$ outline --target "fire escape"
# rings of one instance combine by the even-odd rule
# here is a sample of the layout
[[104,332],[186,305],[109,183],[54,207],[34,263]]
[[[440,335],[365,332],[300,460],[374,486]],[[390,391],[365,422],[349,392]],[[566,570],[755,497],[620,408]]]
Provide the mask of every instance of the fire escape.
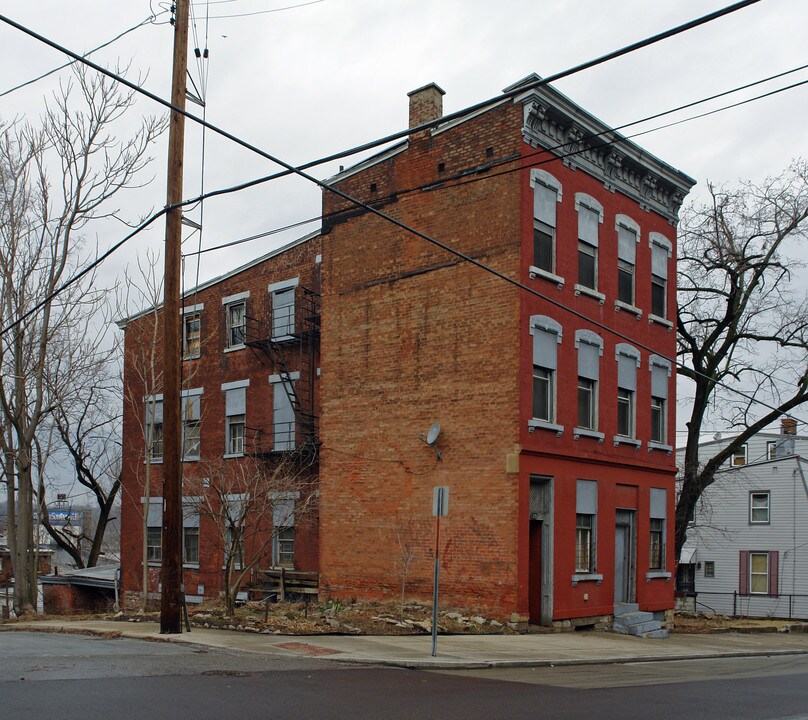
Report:
[[315,459],[319,443],[318,434],[318,421],[315,404],[315,386],[320,344],[320,294],[300,285],[269,294],[265,319],[247,316],[245,330],[247,346],[273,368],[280,380],[275,386],[275,392],[284,391],[294,418],[277,417],[279,408],[277,395],[271,424],[265,427],[247,428],[252,435],[252,454],[264,456],[293,451]]

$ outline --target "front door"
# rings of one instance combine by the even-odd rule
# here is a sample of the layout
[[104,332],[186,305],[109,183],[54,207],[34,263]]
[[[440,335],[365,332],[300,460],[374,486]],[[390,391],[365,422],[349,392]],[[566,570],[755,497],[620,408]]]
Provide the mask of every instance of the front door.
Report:
[[542,521],[530,519],[529,550],[529,615],[531,624],[542,624],[541,612],[542,604],[541,600],[542,592]]
[[616,515],[615,538],[615,552],[614,599],[615,603],[628,603],[634,600],[634,560],[633,543],[634,511],[618,510]]

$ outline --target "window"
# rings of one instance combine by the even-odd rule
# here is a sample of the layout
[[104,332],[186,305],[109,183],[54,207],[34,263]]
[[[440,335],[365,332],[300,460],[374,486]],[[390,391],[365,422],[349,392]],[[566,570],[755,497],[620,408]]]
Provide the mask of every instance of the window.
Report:
[[575,332],[575,343],[578,353],[578,417],[577,428],[593,431],[597,431],[598,423],[598,402],[599,360],[602,354],[603,342],[601,337],[589,330],[582,329]]
[[530,332],[533,337],[533,397],[532,410],[534,420],[550,424],[555,423],[555,390],[557,363],[557,347],[561,340],[561,325],[551,318],[544,316],[532,316],[530,323]]
[[586,378],[578,377],[578,427],[586,429],[596,430],[597,426],[595,409],[596,399],[595,381]]
[[649,554],[649,571],[665,571],[666,563],[666,538],[667,498],[667,490],[662,488],[650,488],[650,507],[649,511],[650,521]]
[[295,518],[294,513],[295,495],[283,493],[277,496],[273,503],[273,564],[277,566],[294,567]]
[[770,492],[766,491],[764,492],[751,492],[749,496],[749,520],[750,524],[770,524]]
[[201,390],[197,390],[183,391],[182,404],[183,439],[183,459],[187,460],[192,459],[199,459],[200,455],[200,433],[201,429],[200,410],[200,398]]
[[153,461],[158,460],[162,460],[163,454],[163,405],[162,396],[146,398],[145,429],[145,441],[147,446],[148,458]]
[[622,303],[633,307],[635,303],[635,280],[636,246],[639,239],[639,226],[630,218],[624,215],[618,215],[616,219],[616,227],[618,243],[618,294],[617,299]]
[[250,498],[248,494],[233,494],[224,496],[223,505],[224,522],[226,527],[223,552],[225,566],[229,565],[232,559],[233,569],[242,569],[245,563],[245,529],[250,508]]
[[669,361],[657,355],[652,355],[649,359],[649,369],[651,373],[651,421],[650,436],[651,442],[662,446],[667,450],[667,411],[668,387],[671,370]]
[[766,441],[766,460],[773,460],[777,458],[777,441]]
[[183,527],[183,564],[199,564],[199,526]]
[[548,422],[553,422],[554,404],[553,389],[554,371],[534,365],[533,368],[533,417],[540,420]]
[[244,345],[246,337],[246,301],[241,301],[226,305],[227,338],[227,348],[238,347]]
[[637,371],[640,364],[640,354],[637,349],[627,343],[620,343],[616,346],[617,376],[618,391],[617,396],[617,434],[616,443],[621,438],[635,439],[636,431],[636,408],[635,401],[636,393]]
[[295,290],[298,284],[298,278],[295,279],[272,284],[267,288],[271,294],[271,311],[272,339],[283,339],[293,335],[295,331]]
[[556,203],[561,201],[561,186],[553,176],[543,170],[533,169],[531,173],[530,183],[534,193],[534,241],[533,266],[549,274],[555,273],[556,215]]
[[660,234],[652,232],[650,236],[651,258],[651,315],[663,319],[667,318],[667,293],[668,261],[672,254],[672,246],[669,240]]
[[704,561],[704,578],[715,578],[715,561]]
[[749,588],[750,594],[768,594],[769,584],[769,554],[762,552],[752,552],[749,557],[750,563],[750,575]]
[[661,398],[652,396],[651,399],[651,429],[650,433],[651,441],[661,444],[666,443],[665,413],[665,400]]
[[222,389],[225,393],[225,456],[239,456],[245,454],[246,450],[246,389],[249,385],[249,380],[221,384]]
[[617,433],[622,436],[631,438],[634,437],[634,395],[633,391],[622,388],[618,388],[617,409]]
[[582,480],[577,480],[576,487],[576,528],[575,551],[575,573],[592,574],[596,573],[596,540],[597,486],[596,481]]
[[155,527],[149,526],[147,529],[147,562],[161,562],[161,526]]
[[732,466],[743,466],[747,464],[747,455],[748,447],[746,443],[735,450],[731,462]]
[[664,520],[651,518],[650,523],[650,553],[649,570],[663,570],[663,552],[664,530]]
[[198,312],[186,312],[183,318],[183,359],[199,358],[201,350],[201,314]]
[[245,554],[244,531],[243,527],[230,526],[225,533],[225,548],[224,546],[225,565],[227,565],[231,557],[233,558],[233,565],[234,569],[243,569]]
[[597,267],[598,237],[598,226],[603,220],[603,207],[593,198],[583,193],[576,193],[576,209],[578,213],[578,284],[593,291],[597,291]]
[[270,376],[270,381],[273,385],[273,450],[280,452],[292,450],[296,447],[296,421],[295,412],[291,398],[295,395],[294,382],[299,376],[298,372],[290,374],[291,382],[282,380],[279,375]]
[[593,546],[592,542],[593,516],[586,514],[576,514],[576,573],[592,573],[594,567],[592,550]]
[[768,551],[739,551],[740,561],[739,594],[744,596],[752,594],[775,597],[779,596],[779,551],[772,550]]

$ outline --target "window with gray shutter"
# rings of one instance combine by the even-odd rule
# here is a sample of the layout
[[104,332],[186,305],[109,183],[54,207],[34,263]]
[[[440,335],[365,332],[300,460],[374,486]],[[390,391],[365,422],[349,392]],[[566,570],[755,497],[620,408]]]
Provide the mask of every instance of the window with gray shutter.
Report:
[[652,359],[650,364],[651,376],[651,396],[665,400],[668,400],[668,381],[670,373],[670,367]]
[[295,446],[295,414],[289,396],[288,383],[282,382],[273,383],[273,446],[276,451],[292,450]]
[[617,346],[616,353],[616,357],[618,365],[618,387],[628,390],[636,391],[636,375],[639,364],[639,353],[636,349],[629,345],[622,343]]

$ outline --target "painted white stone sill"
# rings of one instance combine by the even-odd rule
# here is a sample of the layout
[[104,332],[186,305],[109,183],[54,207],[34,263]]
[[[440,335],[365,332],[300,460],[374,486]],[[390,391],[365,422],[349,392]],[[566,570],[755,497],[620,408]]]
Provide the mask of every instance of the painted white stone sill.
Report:
[[655,579],[664,579],[669,582],[672,576],[671,572],[665,571],[650,571],[646,573],[646,581],[649,582]]
[[669,445],[652,441],[648,441],[648,451],[650,452],[654,450],[662,451],[666,452],[671,455],[672,451],[672,447]]
[[573,438],[577,439],[581,437],[585,437],[594,439],[598,440],[599,443],[603,443],[604,439],[604,433],[585,428],[575,427],[573,431]]
[[556,284],[559,289],[563,287],[565,280],[564,278],[553,273],[531,265],[529,268],[529,275],[531,279],[541,278],[547,280]]
[[634,314],[638,320],[641,319],[643,312],[641,309],[633,305],[624,302],[619,300],[615,300],[615,310],[619,312],[624,311]]
[[613,438],[615,448],[616,447],[622,444],[627,445],[631,445],[638,449],[641,447],[642,443],[640,440],[626,436],[615,435]]
[[235,345],[223,348],[223,353],[229,353],[238,351],[246,349],[246,344],[238,344],[240,345]]
[[224,459],[242,458],[246,455],[243,453],[225,453],[223,456]]
[[580,582],[595,582],[599,585],[603,582],[603,575],[599,573],[577,573],[572,575],[572,586],[574,587]]
[[574,289],[576,296],[585,295],[598,300],[601,305],[605,304],[606,295],[586,286],[575,284]]
[[665,327],[670,331],[673,327],[673,323],[669,320],[653,314],[649,314],[648,319],[650,324],[657,324],[661,325]]
[[531,433],[537,429],[546,430],[553,432],[556,432],[559,437],[562,436],[565,426],[536,419],[532,419],[528,421],[528,428]]

